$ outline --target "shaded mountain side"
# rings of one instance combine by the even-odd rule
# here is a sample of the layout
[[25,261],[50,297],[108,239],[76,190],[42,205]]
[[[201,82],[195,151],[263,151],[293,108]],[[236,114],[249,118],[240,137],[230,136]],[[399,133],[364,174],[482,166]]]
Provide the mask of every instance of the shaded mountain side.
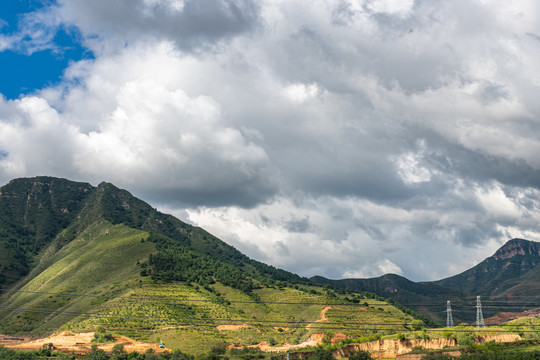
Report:
[[[487,258],[476,266],[457,275],[444,279],[432,282],[435,284],[452,289],[460,289],[467,293],[479,295],[486,297],[494,297],[522,283],[528,272],[536,268],[540,263],[540,243],[530,241],[522,239],[512,239],[499,249],[496,252],[493,256]],[[539,277],[536,281],[540,281]]]
[[15,282],[30,271],[35,256],[52,241],[55,236],[75,219],[85,201],[94,189],[90,184],[49,177],[15,179],[0,189],[0,288]]
[[475,306],[476,296],[482,296],[484,317],[493,316],[502,311],[510,311],[517,312],[530,309],[530,304],[538,304],[540,297],[540,243],[521,239],[512,239],[500,248],[493,256],[489,257],[474,267],[460,274],[441,280],[429,282],[413,282],[398,275],[388,274],[377,278],[365,279],[353,279],[331,280],[320,277],[311,278],[314,282],[362,291],[369,291],[386,298],[390,298],[438,321],[441,325],[445,324],[446,314],[446,301],[450,300],[452,305],[454,322],[458,323],[463,322],[474,323],[476,311]]

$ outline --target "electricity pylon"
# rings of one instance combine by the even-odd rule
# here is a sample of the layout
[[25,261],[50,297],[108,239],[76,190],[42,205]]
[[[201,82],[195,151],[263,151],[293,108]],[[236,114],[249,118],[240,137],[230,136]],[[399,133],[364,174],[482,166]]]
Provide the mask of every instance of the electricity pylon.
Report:
[[481,327],[484,328],[485,326],[482,310],[482,304],[481,306],[480,296],[477,296],[476,306],[477,310],[476,319],[476,326],[477,328]]
[[446,327],[449,328],[454,327],[454,324],[452,316],[452,312],[450,302],[450,300],[447,300],[447,306],[446,310],[447,314]]

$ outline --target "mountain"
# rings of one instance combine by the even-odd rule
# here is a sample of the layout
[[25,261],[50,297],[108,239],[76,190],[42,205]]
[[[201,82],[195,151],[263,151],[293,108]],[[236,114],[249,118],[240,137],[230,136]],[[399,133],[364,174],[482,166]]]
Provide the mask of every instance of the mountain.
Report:
[[317,333],[333,333],[336,329],[352,337],[385,335],[408,330],[414,319],[410,310],[396,307],[372,294],[361,294],[346,290],[334,291],[320,286],[305,278],[251,259],[206,231],[158,211],[126,191],[104,182],[95,187],[90,184],[49,177],[15,179],[0,189],[0,333],[42,335],[61,330],[109,332],[151,342],[161,338],[172,347],[196,354],[214,345],[250,345],[267,341],[296,344]]
[[382,297],[390,298],[401,304],[407,306],[444,324],[446,317],[446,301],[450,299],[453,309],[453,315],[455,322],[474,322],[476,313],[476,296],[481,296],[483,304],[487,305],[483,311],[486,318],[503,311],[511,311],[516,312],[530,309],[529,304],[537,304],[540,299],[540,243],[521,239],[511,239],[492,255],[474,267],[454,276],[437,281],[425,282],[413,282],[401,276],[390,274],[370,279],[353,279],[331,280],[320,277],[313,277],[312,280],[318,283],[327,284],[358,291],[371,291]]
[[447,288],[431,283],[417,283],[399,275],[393,274],[387,274],[376,278],[362,279],[353,279],[331,280],[318,276],[312,277],[311,280],[317,283],[335,286],[340,288],[349,289],[361,292],[365,291],[374,293],[384,298],[391,299],[400,304],[402,304],[422,314],[440,322],[445,314],[441,313],[441,309],[446,310],[440,304],[444,305],[448,299],[459,299],[467,295],[458,290]]
[[[534,282],[540,284],[540,277],[532,276],[530,274],[538,274],[540,261],[540,243],[517,238],[509,241],[495,252],[493,256],[487,258],[476,266],[457,275],[447,278],[432,283],[451,289],[460,289],[465,292],[491,298],[499,298],[502,294],[507,292],[516,286],[523,285],[525,282],[529,288]],[[523,294],[519,297],[521,301],[530,301],[540,297],[538,291],[539,287],[533,286],[528,294]],[[529,281],[523,281],[529,277]]]
[[0,287],[14,283],[29,272],[34,262],[41,258],[41,252],[46,251],[47,256],[53,253],[72,240],[91,224],[100,219],[108,220],[112,225],[123,224],[134,229],[160,234],[174,241],[177,246],[181,245],[202,253],[228,264],[241,267],[254,274],[265,274],[276,280],[289,280],[302,283],[308,281],[294,274],[283,271],[250,259],[237,250],[200,228],[186,224],[170,215],[160,213],[143,201],[134,197],[128,192],[108,183],[102,183],[96,188],[86,183],[80,183],[49,177],[15,179],[0,189],[0,247],[2,256],[0,260]]

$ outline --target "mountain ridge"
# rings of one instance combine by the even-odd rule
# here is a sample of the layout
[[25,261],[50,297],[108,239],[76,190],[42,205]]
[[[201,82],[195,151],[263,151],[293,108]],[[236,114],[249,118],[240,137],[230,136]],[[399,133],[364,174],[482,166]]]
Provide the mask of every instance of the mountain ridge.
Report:
[[[387,274],[376,278],[366,279],[348,279],[332,280],[321,277],[311,277],[313,281],[324,284],[329,284],[358,291],[371,291],[382,297],[390,298],[421,313],[437,320],[442,324],[446,316],[442,310],[449,299],[455,305],[467,307],[478,295],[493,301],[534,302],[540,300],[540,243],[519,238],[515,238],[508,241],[493,254],[471,268],[453,276],[435,281],[414,282],[395,274]],[[473,315],[470,309],[457,314],[453,316],[460,322],[470,322]],[[486,316],[491,316],[504,309],[499,306],[492,306],[485,311]],[[420,302],[435,304],[421,307],[413,305]],[[516,307],[517,310],[525,310],[525,307]]]

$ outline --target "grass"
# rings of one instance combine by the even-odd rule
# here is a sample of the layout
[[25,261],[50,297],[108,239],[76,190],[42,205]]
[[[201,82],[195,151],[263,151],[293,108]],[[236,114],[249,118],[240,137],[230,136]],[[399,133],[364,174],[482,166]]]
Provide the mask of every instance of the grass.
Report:
[[[3,306],[19,308],[39,309],[44,312],[0,311],[4,331],[8,333],[25,333],[46,335],[57,330],[71,330],[75,332],[85,332],[103,329],[114,335],[124,335],[138,340],[156,343],[162,338],[167,347],[196,355],[207,353],[211,347],[226,344],[246,346],[272,341],[277,345],[301,343],[314,333],[336,334],[341,333],[353,338],[375,334],[390,334],[406,330],[405,324],[410,324],[414,319],[382,301],[367,299],[360,304],[354,304],[319,287],[266,287],[253,291],[261,302],[253,302],[254,298],[243,292],[217,283],[207,287],[177,282],[160,284],[140,276],[141,268],[138,264],[144,262],[155,249],[153,243],[140,240],[148,238],[148,233],[99,219],[57,252],[43,252],[41,260],[29,277],[17,287],[22,291],[4,296]],[[219,330],[218,325],[245,324],[250,326],[235,330]],[[319,322],[322,310],[329,307],[326,311],[327,321]],[[92,296],[61,295],[57,293],[87,294]],[[87,313],[98,314],[102,316],[83,316]]]
[[4,328],[9,332],[46,333],[58,329],[76,316],[63,314],[47,313],[47,311],[59,310],[64,312],[69,311],[80,313],[92,311],[102,299],[94,297],[83,297],[52,294],[44,296],[33,292],[90,294],[108,296],[121,294],[138,282],[138,271],[137,261],[144,260],[153,249],[153,243],[141,243],[141,238],[148,237],[147,233],[119,225],[114,226],[106,221],[100,221],[90,227],[77,238],[57,253],[49,266],[18,290],[25,291],[12,294],[3,304],[9,307],[39,309],[44,312],[16,312],[8,314],[0,314],[3,319]]

